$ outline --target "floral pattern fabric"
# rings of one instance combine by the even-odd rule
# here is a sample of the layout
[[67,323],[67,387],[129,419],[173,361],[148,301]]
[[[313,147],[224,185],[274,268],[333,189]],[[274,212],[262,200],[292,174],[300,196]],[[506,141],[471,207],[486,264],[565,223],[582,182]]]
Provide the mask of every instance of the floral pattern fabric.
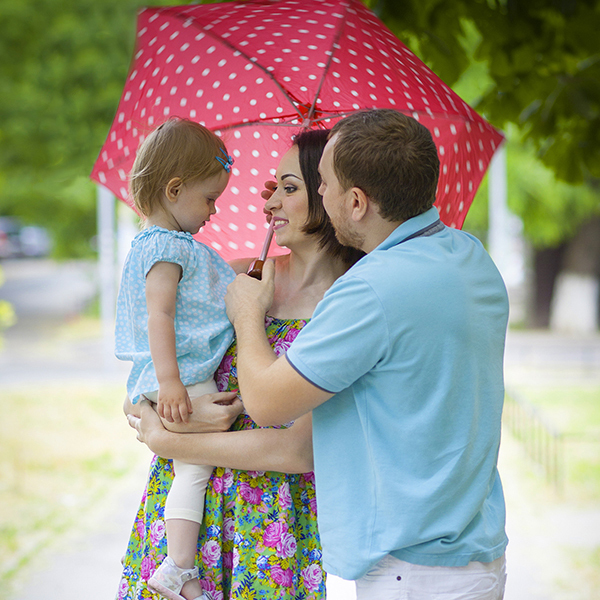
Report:
[[[214,469],[206,494],[204,519],[199,537],[197,559],[202,586],[216,600],[317,600],[325,598],[325,573],[322,567],[322,553],[317,527],[317,510],[313,474],[287,474],[271,472],[241,471],[218,467]],[[145,584],[167,554],[164,505],[173,477],[171,461],[155,456],[152,460],[148,482],[134,524],[124,561],[123,574],[117,595],[118,600],[159,599]],[[284,353],[305,324],[306,320],[284,320],[267,317],[266,324],[269,341],[278,355]],[[225,356],[217,373],[217,384],[220,391],[238,390],[235,341]],[[246,415],[242,413],[233,426],[234,430],[257,428],[256,424]]]

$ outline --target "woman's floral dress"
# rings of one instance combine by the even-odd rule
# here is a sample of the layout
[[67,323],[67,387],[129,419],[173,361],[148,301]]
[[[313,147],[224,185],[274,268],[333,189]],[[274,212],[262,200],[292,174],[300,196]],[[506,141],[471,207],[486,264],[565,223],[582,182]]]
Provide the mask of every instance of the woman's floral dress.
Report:
[[[200,533],[196,563],[199,567],[202,586],[216,600],[242,599],[247,600],[315,600],[325,598],[325,574],[322,568],[321,549],[316,520],[316,502],[313,473],[291,475],[273,472],[240,471],[218,467],[214,471],[206,493],[204,521]],[[117,596],[117,600],[159,599],[147,587],[146,582],[165,557],[167,550],[164,516],[164,505],[173,478],[171,461],[155,456],[151,464],[149,478],[134,524],[124,561],[124,569]],[[267,335],[277,355],[284,353],[306,322],[302,320],[283,320],[266,317]],[[221,391],[238,389],[235,341],[225,356],[217,373],[217,385]],[[236,430],[256,428],[256,424],[246,415],[242,414],[231,428]]]

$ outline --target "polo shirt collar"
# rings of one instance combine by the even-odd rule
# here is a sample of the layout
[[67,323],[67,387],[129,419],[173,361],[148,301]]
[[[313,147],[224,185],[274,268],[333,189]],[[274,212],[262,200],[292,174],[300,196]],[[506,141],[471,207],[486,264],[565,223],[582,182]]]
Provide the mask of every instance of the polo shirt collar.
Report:
[[431,209],[406,221],[401,224],[378,246],[373,251],[386,250],[403,242],[406,238],[436,222],[439,218],[439,214],[436,207],[432,207]]

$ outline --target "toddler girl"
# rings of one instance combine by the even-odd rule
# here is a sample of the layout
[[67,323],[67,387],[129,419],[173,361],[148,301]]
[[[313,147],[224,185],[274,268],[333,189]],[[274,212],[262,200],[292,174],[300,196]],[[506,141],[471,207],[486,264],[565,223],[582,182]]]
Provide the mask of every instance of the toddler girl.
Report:
[[[134,404],[144,397],[157,404],[157,413],[168,423],[187,422],[192,409],[191,398],[218,391],[212,377],[233,338],[233,329],[225,313],[224,297],[227,285],[234,279],[234,272],[217,253],[192,238],[215,212],[215,202],[227,186],[232,162],[221,139],[203,126],[188,120],[172,118],[155,130],[140,145],[130,177],[130,189],[137,209],[145,219],[145,228],[135,237],[125,263],[117,303],[116,336],[116,357],[134,362],[127,384],[128,396]],[[200,526],[203,516],[205,489],[213,468],[173,461],[175,478],[165,505],[168,555],[148,582],[148,588],[171,600],[207,600],[207,595],[203,594],[194,563]]]

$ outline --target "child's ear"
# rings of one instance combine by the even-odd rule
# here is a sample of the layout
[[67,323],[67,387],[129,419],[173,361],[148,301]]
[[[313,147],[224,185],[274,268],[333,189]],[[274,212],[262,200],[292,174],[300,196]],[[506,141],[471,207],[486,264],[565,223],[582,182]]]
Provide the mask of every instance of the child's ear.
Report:
[[170,180],[167,184],[165,190],[165,194],[168,200],[172,202],[176,201],[181,190],[183,183],[180,177],[175,177]]

